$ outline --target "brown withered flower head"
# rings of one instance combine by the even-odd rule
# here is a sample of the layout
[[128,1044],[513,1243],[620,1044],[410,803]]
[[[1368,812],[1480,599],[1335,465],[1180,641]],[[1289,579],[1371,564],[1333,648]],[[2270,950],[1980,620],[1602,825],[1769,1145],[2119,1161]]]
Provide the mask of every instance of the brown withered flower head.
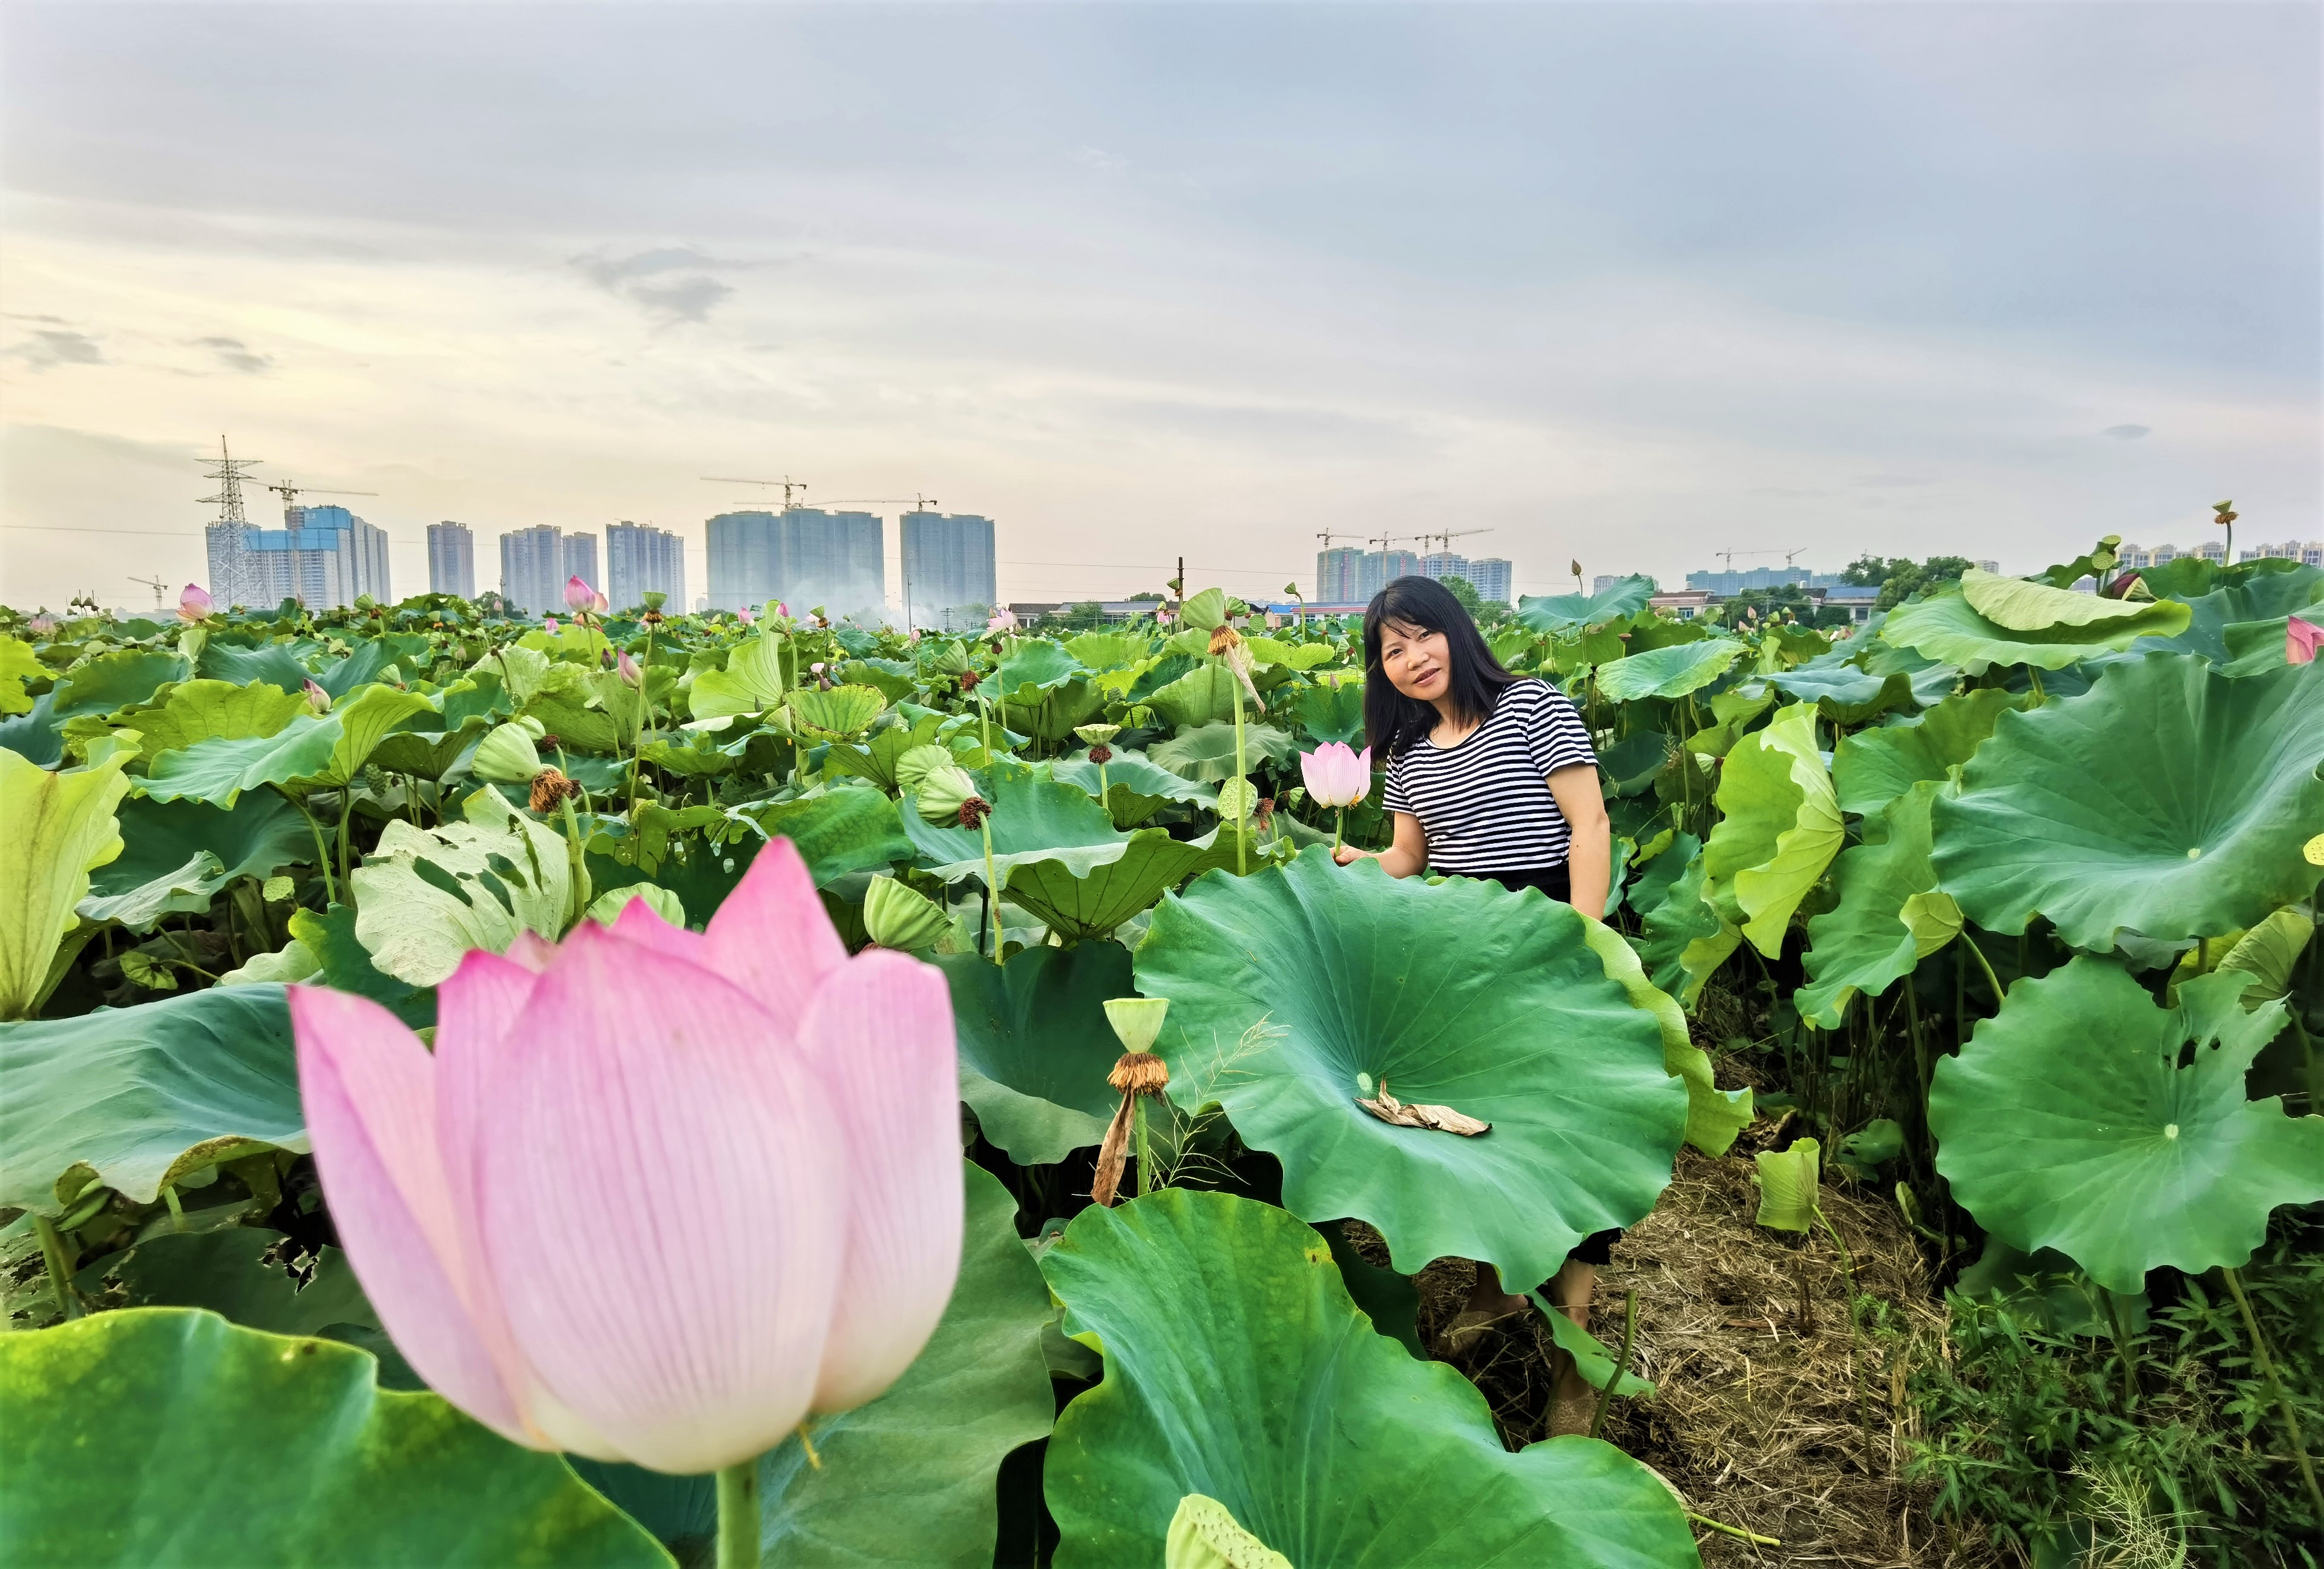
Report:
[[1213,657],[1224,657],[1229,651],[1240,644],[1242,641],[1240,635],[1232,626],[1223,623],[1212,632],[1209,651]]
[[1167,1084],[1169,1073],[1163,1059],[1148,1052],[1130,1052],[1121,1056],[1107,1077],[1111,1086],[1125,1094],[1159,1095]]
[[537,745],[539,750],[545,752],[554,752],[562,750],[561,737],[555,733],[546,733],[538,738]]
[[960,826],[965,828],[979,828],[992,810],[991,805],[979,796],[970,796],[961,803],[957,814]]
[[973,668],[960,673],[958,679],[961,691],[965,693],[973,689],[982,679],[981,674]]
[[1091,747],[1088,753],[1089,761],[1102,765],[1111,761],[1114,754],[1110,747],[1101,743]]
[[579,796],[581,787],[556,767],[545,767],[531,780],[530,807],[534,813],[545,814],[554,811],[566,800]]

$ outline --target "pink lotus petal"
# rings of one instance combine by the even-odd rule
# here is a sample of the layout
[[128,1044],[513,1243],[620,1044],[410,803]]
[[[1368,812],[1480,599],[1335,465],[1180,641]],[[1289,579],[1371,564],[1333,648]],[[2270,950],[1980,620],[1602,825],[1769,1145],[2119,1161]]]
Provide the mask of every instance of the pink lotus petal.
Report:
[[556,946],[529,928],[520,932],[503,957],[536,974],[545,971],[556,956],[558,950]]
[[427,1048],[384,1008],[366,999],[317,986],[289,988],[303,1106],[324,1195],[351,1265],[388,1334],[420,1377],[447,1400],[515,1443],[548,1447],[527,1431],[505,1380],[463,1303],[451,1204],[437,1147],[433,1065]]
[[714,963],[706,938],[665,921],[641,897],[626,903],[610,930],[620,940],[636,943],[673,958],[710,968]]
[[438,994],[438,1019],[436,1043],[439,1057],[447,1044],[456,1040],[480,1051],[495,1048],[520,1015],[554,948],[529,931],[523,935],[533,939],[526,956],[542,961],[534,963],[479,949],[465,954],[454,974],[440,984]]
[[771,1447],[798,1424],[814,1390],[842,1258],[846,1145],[819,1077],[809,1066],[764,1045],[774,1021],[750,998],[718,977],[582,924],[534,990],[520,1027],[484,1065],[481,1087],[493,1131],[475,1153],[483,1246],[513,1332],[543,1388],[534,1417],[553,1436],[576,1429],[611,1435],[629,1461],[686,1474],[710,1471]]
[[595,591],[578,576],[569,577],[563,593],[564,602],[568,609],[575,612],[585,612],[591,609],[595,599]]
[[2289,663],[2301,664],[2314,662],[2320,647],[2324,647],[2324,627],[2309,622],[2297,615],[2288,616],[2285,657]]
[[213,596],[200,586],[189,583],[182,591],[178,609],[180,618],[189,622],[199,622],[210,614],[214,607]]
[[844,1196],[849,1208],[847,1240],[835,1315],[813,1400],[817,1412],[846,1410],[882,1394],[919,1353],[943,1315],[957,1275],[964,1218],[954,1020],[947,986],[941,971],[899,954],[873,951],[850,961],[817,994],[799,1033],[820,1066],[853,1153]]
[[740,882],[715,913],[706,928],[709,955],[705,964],[751,994],[788,1029],[795,1028],[824,979],[845,962],[847,956],[796,847],[788,839],[778,839],[763,846]]

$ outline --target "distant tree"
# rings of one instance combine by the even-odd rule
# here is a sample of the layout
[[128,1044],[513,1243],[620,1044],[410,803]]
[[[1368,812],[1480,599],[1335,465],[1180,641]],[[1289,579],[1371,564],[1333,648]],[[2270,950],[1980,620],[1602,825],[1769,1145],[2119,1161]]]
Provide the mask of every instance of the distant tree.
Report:
[[1917,565],[1901,558],[1890,564],[1896,568],[1884,582],[1875,608],[1884,611],[1896,606],[1913,595],[1960,578],[1973,563],[1957,556],[1932,557]]
[[1069,605],[1044,618],[1045,625],[1076,631],[1096,630],[1106,625],[1106,616],[1102,604],[1093,600]]
[[1485,605],[1473,585],[1464,578],[1454,577],[1440,579],[1441,583],[1474,619],[1481,620],[1485,613]]
[[1167,603],[1168,596],[1157,592],[1148,591],[1143,591],[1127,595],[1127,603]]
[[1861,586],[1882,586],[1894,576],[1914,570],[1914,565],[1908,558],[1886,558],[1867,553],[1846,568],[1840,576],[1848,585]]

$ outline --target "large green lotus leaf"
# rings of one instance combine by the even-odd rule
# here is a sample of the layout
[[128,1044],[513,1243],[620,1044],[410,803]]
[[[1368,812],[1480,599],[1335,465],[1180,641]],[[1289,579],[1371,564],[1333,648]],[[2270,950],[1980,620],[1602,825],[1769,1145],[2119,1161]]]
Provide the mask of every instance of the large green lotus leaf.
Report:
[[2239,564],[2225,576],[2214,570],[2198,581],[2174,586],[2167,576],[2150,569],[2141,574],[2153,592],[2184,600],[2191,617],[2186,629],[2172,638],[2145,640],[2133,645],[2133,652],[2158,650],[2200,653],[2218,663],[2226,663],[2237,653],[2227,637],[2227,629],[2239,623],[2277,621],[2324,599],[2324,569],[2281,559]]
[[[1184,778],[1157,764],[1141,751],[1115,751],[1105,768],[1106,799],[1117,827],[1143,822],[1168,802],[1186,802],[1208,808],[1217,802],[1217,788]],[[1048,764],[1053,779],[1078,786],[1094,798],[1100,794],[1100,771],[1085,752]]]
[[1658,904],[1641,904],[1643,930],[1637,951],[1654,983],[1691,1009],[1696,1004],[1704,983],[1740,944],[1740,928],[1726,918],[1706,895],[1707,875],[1702,856],[1692,854]]
[[282,1232],[258,1227],[227,1225],[182,1234],[162,1230],[89,1265],[75,1277],[75,1287],[102,1308],[171,1307],[208,1309],[245,1328],[285,1335],[316,1335],[333,1324],[348,1324],[378,1328],[374,1312],[340,1249],[326,1245],[319,1252],[310,1278],[303,1285],[272,1258],[288,1240]]
[[622,750],[623,728],[605,708],[604,697],[595,678],[596,672],[571,663],[554,663],[523,711],[524,716],[538,721],[549,734],[558,737],[560,751],[609,757]]
[[[1470,878],[1391,880],[1369,860],[1342,869],[1318,845],[1282,867],[1240,877],[1207,874],[1160,905],[1137,956],[1139,991],[1173,1002],[1157,1050],[1170,1066],[1170,1094],[1190,1111],[1217,1101],[1246,1143],[1282,1159],[1286,1205],[1306,1219],[1362,1218],[1382,1232],[1402,1273],[1449,1254],[1495,1262],[1513,1283],[1544,1280],[1585,1235],[1633,1223],[1652,1208],[1685,1129],[1688,1094],[1665,1070],[1662,1032],[1588,946],[1584,919],[1568,906]],[[1480,1138],[1388,1125],[1360,1108],[1359,1074],[1406,1103],[1445,1105],[1494,1125]]]
[[1598,667],[1595,678],[1600,696],[1618,702],[1650,697],[1674,698],[1693,693],[1719,678],[1746,650],[1746,644],[1729,638],[1674,644],[1610,660]]
[[126,1010],[104,1009],[67,1020],[0,1025],[0,1206],[60,1214],[56,1183],[78,1165],[141,1204],[154,1203],[163,1182],[254,1147],[307,1149],[288,1013],[281,985],[261,984],[177,994]]
[[1930,860],[1932,806],[1942,785],[1923,780],[1887,804],[1879,818],[1867,821],[1880,835],[1843,850],[1833,865],[1836,907],[1808,919],[1811,946],[1803,961],[1811,982],[1794,996],[1801,1017],[1825,1029],[1839,1029],[1849,1000],[1858,992],[1876,998],[1960,930],[1958,909],[1951,910],[1950,933],[1939,927],[1917,932],[1905,920],[1905,909],[1916,894],[1941,914],[1953,902],[1939,888]]
[[54,768],[61,762],[64,753],[62,722],[53,712],[53,691],[35,696],[29,711],[0,719],[0,750],[7,750],[42,768]]
[[[750,814],[770,835],[791,839],[820,888],[850,872],[882,867],[911,856],[916,845],[906,835],[896,800],[876,790],[857,788],[830,790],[820,796],[751,809]],[[708,910],[695,917],[706,921]]]
[[162,704],[138,711],[133,725],[139,733],[141,755],[149,762],[161,753],[214,738],[235,739],[272,736],[296,717],[309,712],[308,703],[296,688],[287,693],[267,683],[235,686],[221,680],[202,679],[185,682],[171,688]]
[[425,637],[404,634],[386,634],[358,642],[346,657],[319,665],[314,678],[333,699],[343,699],[364,686],[379,679],[389,666],[403,660],[414,660],[425,664],[429,643]]
[[1803,703],[1782,709],[1767,726],[1743,738],[1724,762],[1715,798],[1722,815],[1704,849],[1707,893],[1722,914],[1767,958],[1778,957],[1790,918],[1840,849],[1846,834],[1833,788],[1819,753],[1814,729],[1815,706]]
[[31,713],[34,701],[26,689],[27,680],[46,678],[51,673],[40,660],[31,644],[11,636],[0,636],[0,716]]
[[466,952],[479,948],[503,954],[521,931],[530,930],[553,942],[559,937],[573,909],[572,870],[564,837],[512,808],[490,787],[464,802],[464,819],[423,830],[401,818],[387,823],[376,848],[349,877],[355,891],[357,937],[380,972],[416,986],[434,986],[451,975]]
[[[1890,611],[1878,633],[1886,643],[1954,665],[1975,676],[1993,665],[2024,664],[2056,670],[2106,651],[2126,649],[2143,635],[2172,636],[2185,630],[2190,621],[2187,606],[2173,601],[2138,602],[2134,616],[2079,624],[2065,622],[2037,630],[2013,629],[1983,616],[1954,584],[1927,596]],[[2095,595],[2070,595],[2075,599],[2104,603]],[[2069,591],[2043,590],[2062,595]]]
[[1997,688],[1981,688],[1944,699],[1916,719],[1843,735],[1833,752],[1832,779],[1841,809],[1870,817],[1919,780],[1944,780],[1954,768],[1965,763],[1990,734],[2001,712],[2023,706],[2028,697]]
[[1662,1033],[1665,1071],[1685,1084],[1688,1098],[1685,1140],[1706,1155],[1723,1156],[1753,1117],[1753,1092],[1747,1087],[1730,1091],[1718,1090],[1710,1055],[1692,1043],[1684,1013],[1674,999],[1647,978],[1639,956],[1618,930],[1585,917],[1587,944],[1599,956],[1609,976],[1621,985],[1633,1005],[1653,1015]]
[[1316,743],[1357,743],[1364,734],[1363,685],[1360,676],[1351,675],[1321,677],[1302,690],[1291,713],[1310,739]]
[[339,717],[308,715],[293,716],[284,727],[272,735],[208,739],[153,758],[142,787],[144,794],[158,800],[198,800],[231,809],[243,792],[271,785],[286,789],[294,781],[314,778],[327,769],[343,734]]
[[[1151,760],[1185,779],[1213,783],[1235,776],[1235,727],[1231,721],[1220,721],[1189,729],[1148,748]],[[1285,731],[1247,719],[1245,725],[1245,759],[1248,769],[1255,771],[1264,762],[1282,763],[1288,761],[1294,749],[1292,737]]]
[[21,1019],[37,1008],[54,983],[60,949],[77,920],[76,909],[89,890],[92,871],[119,856],[123,847],[115,810],[130,783],[121,772],[126,757],[115,755],[95,768],[63,773],[49,772],[13,752],[0,752],[0,1019]]
[[89,895],[78,907],[83,919],[116,922],[135,930],[148,929],[166,914],[204,911],[218,890],[243,877],[264,880],[286,865],[311,863],[316,852],[306,817],[279,794],[254,795],[228,812],[195,801],[161,801],[134,796],[120,802],[116,815],[124,848],[115,860],[92,872]]
[[1047,640],[1021,639],[1001,663],[994,678],[994,697],[1026,705],[1038,702],[1041,693],[1061,687],[1086,670],[1081,661],[1059,643]]
[[2320,871],[2301,859],[2301,845],[2324,825],[2324,664],[2289,666],[2269,674],[2228,678],[2195,655],[2153,654],[2114,663],[2088,693],[2006,715],[1962,771],[1960,793],[1936,803],[1933,861],[1940,881],[1970,919],[1991,932],[2018,933],[2034,915],[2046,917],[2071,946],[2107,952],[2123,929],[2169,941],[2246,928],[2315,887]]
[[1154,640],[1143,634],[1130,632],[1084,632],[1064,640],[1062,647],[1086,669],[1094,672],[1114,671],[1133,666],[1149,656]]
[[875,688],[891,703],[911,697],[919,686],[916,666],[907,661],[880,658],[863,658],[849,660],[841,665],[837,673],[844,682]]
[[[975,773],[981,791],[993,808],[988,820],[997,870],[1005,882],[1012,868],[1028,859],[1056,858],[1079,871],[1119,855],[1130,837],[1115,830],[1106,811],[1080,787],[1056,782],[1045,771],[1003,762]],[[983,872],[983,839],[980,830],[927,823],[907,794],[900,815],[903,826],[924,863],[938,868],[946,881]]]
[[1650,1472],[1599,1440],[1563,1436],[1507,1454],[1479,1391],[1449,1365],[1418,1360],[1373,1328],[1351,1298],[1324,1239],[1282,1210],[1232,1195],[1166,1189],[1114,1209],[1085,1208],[1042,1258],[1043,1273],[1066,1309],[1065,1332],[1104,1355],[1104,1379],[1065,1407],[1047,1448],[1043,1488],[1061,1533],[1058,1569],[1161,1569],[1169,1523],[1188,1493],[1218,1500],[1243,1528],[1300,1569],[1470,1569],[1483,1564],[1679,1569],[1700,1563],[1682,1508]]
[[1179,618],[1187,628],[1210,632],[1225,623],[1228,610],[1227,597],[1224,589],[1213,586],[1181,600]]
[[1781,694],[1761,683],[1751,683],[1719,693],[1711,701],[1714,723],[1683,738],[1686,751],[1714,757],[1725,757],[1746,733],[1751,724],[1774,705]]
[[[1065,942],[1078,942],[1108,935],[1188,878],[1213,867],[1231,868],[1237,863],[1232,825],[1197,842],[1176,840],[1164,828],[1139,829],[1116,849],[1083,865],[1079,854],[1017,859],[1002,880],[1009,899],[1041,920]],[[964,870],[982,871],[980,862]]]
[[1019,688],[1023,701],[1010,700],[999,705],[999,714],[1005,725],[1047,742],[1058,744],[1072,738],[1075,729],[1102,715],[1108,696],[1103,688],[1091,680],[1076,678],[1054,689]]
[[255,646],[244,646],[213,637],[205,646],[196,664],[198,676],[238,687],[264,684],[285,695],[298,696],[311,675],[290,644],[274,641]]
[[2039,632],[2059,628],[2092,628],[2106,632],[2149,615],[2149,603],[2107,598],[2094,593],[2080,593],[2029,579],[1999,575],[1971,567],[1960,580],[1961,596],[1979,615],[2011,632]]
[[973,1110],[986,1138],[1020,1165],[1054,1165],[1075,1149],[1098,1145],[1121,1097],[1106,1078],[1123,1050],[1102,1011],[1103,1001],[1133,994],[1130,955],[1119,943],[1095,940],[1063,948],[1038,946],[1020,950],[1001,967],[974,954],[939,955],[933,961],[948,977],[955,1021],[963,1100]]
[[791,692],[785,699],[792,725],[811,741],[850,739],[864,734],[885,710],[888,699],[877,687],[842,685],[821,690],[812,688]]
[[[898,789],[897,769],[903,753],[918,746],[945,744],[945,716],[934,713],[923,713],[908,720],[900,715],[856,743],[834,743],[825,752],[823,769],[826,780],[843,773],[866,779],[885,792]],[[735,765],[730,758],[723,768],[703,767],[700,772],[724,771]],[[650,746],[645,755],[655,761],[656,747]]]
[[[811,1467],[794,1435],[759,1461],[763,1563],[772,1569],[983,1569],[993,1564],[998,1522],[995,1475],[1008,1453],[1048,1433],[1056,1402],[1040,1342],[1052,1308],[1048,1293],[1012,1222],[1016,1202],[996,1178],[969,1165],[964,1245],[958,1280],[935,1335],[897,1383],[875,1401],[834,1417],[814,1417],[808,1431],[822,1465]],[[575,1470],[658,1536],[686,1565],[710,1564],[716,1522],[715,1487],[711,1477],[672,1477],[622,1465],[576,1460]]]
[[1205,662],[1146,697],[1145,702],[1172,730],[1183,729],[1222,720],[1231,723],[1240,686],[1231,671],[1222,663]]
[[[2246,1070],[2286,1020],[2280,1001],[2245,1013],[2239,1000],[2247,977],[2234,973],[2186,982],[2178,1009],[2159,1008],[2126,971],[2106,960],[2079,955],[2061,970],[2013,983],[1998,1014],[1981,1022],[1961,1053],[1936,1065],[1927,1114],[1938,1144],[1936,1164],[1960,1201],[1988,1232],[2023,1251],[2055,1247],[2113,1292],[2139,1291],[2146,1270],[2167,1264],[2189,1273],[2244,1264],[2263,1239],[2275,1206],[2324,1200],[2324,1117],[2286,1117],[2279,1097],[2246,1100]],[[2193,1040],[2193,1061],[2180,1066],[2182,1044]]]
[[386,771],[439,781],[488,733],[492,722],[481,716],[471,716],[462,727],[447,730],[401,730],[383,736],[370,755],[369,762]]
[[1815,702],[1822,716],[1842,725],[1858,725],[1888,712],[1910,709],[1915,702],[1911,678],[1901,672],[1878,677],[1841,663],[1768,674],[1767,684],[1797,701]]
[[142,1569],[159,1564],[554,1565],[669,1566],[671,1559],[649,1535],[579,1481],[559,1457],[511,1444],[432,1394],[379,1390],[370,1355],[327,1341],[290,1339],[239,1327],[213,1313],[173,1307],[111,1312],[42,1331],[0,1336],[0,1471],[11,1482],[5,1553],[11,1563]]
[[108,714],[124,708],[150,703],[163,685],[186,679],[190,673],[188,661],[173,652],[147,649],[121,649],[100,654],[72,669],[56,683],[52,712],[60,721],[83,715]]
[[1645,609],[1655,588],[1652,580],[1641,575],[1625,577],[1601,593],[1585,595],[1579,594],[1545,596],[1520,596],[1517,618],[1536,633],[1556,634],[1586,626],[1599,625]]
[[435,992],[393,977],[378,969],[356,935],[356,912],[347,905],[334,902],[323,912],[302,909],[294,910],[286,925],[292,939],[302,945],[319,972],[319,982],[336,989],[368,997],[392,1011],[413,1029],[431,1027],[436,1021]]

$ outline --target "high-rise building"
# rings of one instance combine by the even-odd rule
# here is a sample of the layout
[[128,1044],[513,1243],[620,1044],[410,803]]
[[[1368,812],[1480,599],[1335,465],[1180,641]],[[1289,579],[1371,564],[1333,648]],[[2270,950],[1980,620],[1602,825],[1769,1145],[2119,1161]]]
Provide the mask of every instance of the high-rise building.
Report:
[[284,509],[285,528],[272,531],[226,521],[209,526],[206,534],[212,595],[227,604],[269,607],[293,597],[309,609],[343,608],[366,594],[379,603],[392,602],[386,532],[339,506],[293,506]]
[[1359,547],[1344,546],[1318,550],[1316,558],[1316,584],[1314,596],[1315,603],[1337,605],[1353,604],[1370,597],[1360,591],[1365,554]]
[[560,593],[562,580],[577,577],[595,590],[603,591],[604,583],[598,571],[597,541],[595,533],[577,532],[562,536]]
[[1510,561],[1497,558],[1471,559],[1456,553],[1437,552],[1422,558],[1419,568],[1421,575],[1441,581],[1455,578],[1469,582],[1482,601],[1494,604],[1509,604],[1513,573]]
[[567,575],[566,540],[560,530],[549,525],[541,525],[502,534],[499,539],[501,563],[500,593],[511,608],[530,614],[559,614],[565,609],[564,585]]
[[471,600],[475,595],[473,533],[466,525],[449,520],[429,526],[427,532],[429,592]]
[[679,610],[686,605],[683,539],[673,532],[625,521],[607,527],[606,535],[606,593],[613,610],[632,610],[642,605],[645,593],[658,591],[667,596],[666,603]]
[[1413,551],[1397,549],[1367,553],[1361,560],[1354,601],[1368,601],[1391,581],[1399,577],[1421,575],[1421,557]]
[[1804,589],[1846,586],[1846,580],[1842,575],[1817,573],[1809,568],[1794,567],[1736,569],[1730,568],[1721,571],[1696,571],[1687,574],[1687,588],[1692,591],[1706,591],[1721,595],[1731,595],[1751,589],[1768,589],[1796,584]]
[[2238,559],[2244,561],[2261,559],[2288,559],[2311,566],[2324,567],[2324,542],[2311,541],[2287,540],[2247,548],[2238,551]]
[[997,601],[995,533],[992,520],[978,515],[915,512],[902,515],[899,524],[905,624],[954,632],[982,623]]
[[778,513],[755,509],[719,514],[707,522],[710,601],[714,609],[734,610],[759,605],[770,599],[783,600],[796,615],[820,605],[832,619],[884,620],[886,609],[882,520],[872,514],[795,507]]

